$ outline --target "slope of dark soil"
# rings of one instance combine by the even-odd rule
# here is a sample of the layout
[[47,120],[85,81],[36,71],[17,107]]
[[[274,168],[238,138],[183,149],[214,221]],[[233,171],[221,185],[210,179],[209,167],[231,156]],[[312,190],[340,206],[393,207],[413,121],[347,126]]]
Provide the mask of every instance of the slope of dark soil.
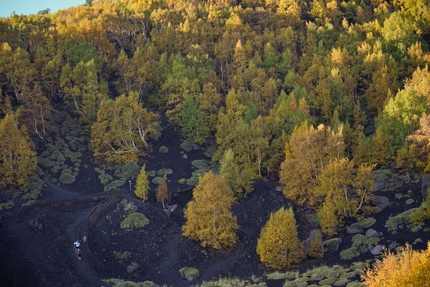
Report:
[[[214,250],[203,248],[197,243],[181,236],[181,226],[185,223],[183,212],[187,202],[192,198],[192,191],[185,185],[178,185],[178,179],[191,177],[192,168],[191,161],[195,159],[208,159],[201,148],[187,152],[185,158],[180,147],[181,137],[174,129],[168,128],[154,146],[151,155],[144,160],[149,171],[168,167],[174,171],[169,177],[169,186],[173,193],[170,204],[178,207],[170,213],[166,213],[155,199],[155,185],[151,184],[151,197],[147,203],[136,199],[130,190],[128,184],[117,190],[106,192],[98,181],[89,152],[83,155],[83,159],[88,166],[87,172],[81,174],[73,185],[59,186],[50,183],[48,175],[44,178],[46,185],[40,198],[31,205],[21,208],[17,206],[1,213],[0,242],[0,286],[108,286],[101,279],[116,278],[138,282],[149,281],[170,286],[190,286],[221,277],[236,277],[247,279],[253,275],[261,277],[274,271],[260,262],[255,250],[260,230],[272,211],[292,205],[276,188],[276,180],[260,180],[254,184],[254,190],[232,208],[240,226],[237,243],[232,249]],[[412,243],[418,238],[423,239],[412,246],[424,249],[430,234],[423,230],[413,233],[408,230],[401,230],[395,234],[387,232],[384,225],[388,217],[417,206],[423,200],[420,194],[421,184],[417,183],[405,183],[396,191],[384,191],[378,192],[390,199],[391,206],[372,216],[378,220],[372,228],[384,232],[381,244],[388,244],[392,239],[402,245],[407,242]],[[339,235],[343,240],[339,252],[326,254],[323,260],[306,260],[299,270],[305,270],[314,266],[341,264],[350,264],[354,261],[361,261],[375,257],[369,252],[349,261],[340,260],[340,251],[350,247],[352,236],[343,231]],[[130,205],[135,205],[137,209],[149,219],[149,225],[129,230],[120,227],[120,222],[126,217]],[[299,227],[299,233],[302,240],[306,239],[311,229],[316,228],[308,219],[306,210],[294,207]],[[193,267],[200,270],[200,277],[191,283],[183,279],[178,272],[182,267]],[[73,241],[81,239],[83,255],[82,261],[78,261],[74,253]],[[416,201],[408,206],[395,197],[395,193],[405,193],[410,190],[409,197]],[[133,263],[139,264],[139,268],[130,274],[126,268]],[[161,153],[157,150],[163,145],[169,148],[169,153]]]

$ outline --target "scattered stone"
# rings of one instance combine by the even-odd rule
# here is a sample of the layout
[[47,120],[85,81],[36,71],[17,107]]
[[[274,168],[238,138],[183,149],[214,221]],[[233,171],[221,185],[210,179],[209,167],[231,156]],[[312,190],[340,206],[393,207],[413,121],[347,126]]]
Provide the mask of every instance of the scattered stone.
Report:
[[[310,235],[303,243],[304,248],[304,252],[307,253],[311,248],[312,242],[315,238],[316,235],[319,231],[321,234],[321,229],[313,229],[312,231],[311,229]],[[322,241],[321,243],[321,248],[322,246]]]
[[137,206],[133,204],[134,205],[131,205],[128,212],[130,213],[135,212],[139,211],[138,210],[138,207]]
[[381,253],[385,248],[385,246],[383,245],[377,245],[370,251],[373,255],[377,255]]
[[173,212],[177,209],[178,205],[176,204],[172,205],[169,205],[168,208],[169,212]]
[[198,145],[193,143],[192,146],[193,150],[199,150],[200,148]]
[[396,193],[395,196],[396,199],[400,199],[404,197],[402,193]]
[[187,159],[187,157],[188,159],[187,154],[184,153],[182,157],[185,159]]
[[378,238],[380,237],[380,233],[373,229],[370,229],[366,231],[365,236],[369,238]]
[[376,182],[375,181],[374,186],[373,192],[375,192],[383,190],[385,187],[385,183],[383,182]]
[[375,205],[380,208],[383,209],[389,206],[389,201],[387,197],[381,196],[375,196]]
[[131,274],[136,271],[139,267],[140,265],[134,262],[132,264],[127,267],[127,273]]
[[392,241],[388,247],[390,249],[395,249],[398,245],[399,244],[395,241]]
[[331,253],[335,252],[339,249],[341,242],[342,244],[342,239],[338,238],[334,238],[332,239],[326,240],[322,243],[326,253]]
[[277,192],[281,192],[283,189],[283,187],[281,186],[277,186],[276,189]]
[[354,223],[352,224],[350,225],[352,226],[347,226],[346,229],[348,234],[353,234],[362,233],[363,231],[363,229],[359,223]]
[[36,220],[30,220],[29,222],[29,226],[33,227],[40,230],[41,231],[43,230],[43,226],[38,219],[34,219]]
[[430,174],[424,174],[422,177],[422,185],[421,194],[424,200],[425,199],[426,199],[428,191],[427,189],[430,185]]

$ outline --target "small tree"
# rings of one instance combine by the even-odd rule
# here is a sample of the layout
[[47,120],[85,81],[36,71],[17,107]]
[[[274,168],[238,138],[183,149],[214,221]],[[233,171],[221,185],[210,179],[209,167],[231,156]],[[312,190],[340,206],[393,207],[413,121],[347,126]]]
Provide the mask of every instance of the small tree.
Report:
[[430,243],[428,243],[427,250],[419,251],[412,250],[410,244],[402,248],[398,254],[394,254],[390,252],[386,253],[382,259],[383,260],[377,260],[373,268],[366,270],[361,276],[364,281],[363,284],[369,287],[388,287],[395,286],[399,287],[414,286],[428,286],[430,279]]
[[168,189],[167,184],[167,174],[165,173],[161,181],[158,186],[156,195],[157,201],[161,203],[163,206],[164,209],[165,207],[165,206],[170,200],[171,195]]
[[303,246],[298,237],[297,226],[292,208],[285,209],[283,206],[276,212],[271,214],[269,219],[262,229],[258,240],[256,252],[260,256],[260,260],[266,263],[273,268],[280,269],[287,267],[291,267],[299,263],[303,254]]
[[211,170],[203,176],[199,178],[199,183],[195,188],[193,192],[194,199],[188,203],[188,206],[183,215],[187,220],[186,224],[182,227],[183,235],[192,239],[200,241],[202,246],[209,246],[218,249],[222,247],[229,247],[235,245],[237,236],[235,232],[238,228],[237,219],[232,213],[230,209],[234,201],[234,194],[224,177],[217,177]]
[[143,165],[139,174],[136,181],[136,185],[135,194],[138,198],[144,200],[142,201],[148,200],[149,184],[148,176],[146,170],[146,165]]

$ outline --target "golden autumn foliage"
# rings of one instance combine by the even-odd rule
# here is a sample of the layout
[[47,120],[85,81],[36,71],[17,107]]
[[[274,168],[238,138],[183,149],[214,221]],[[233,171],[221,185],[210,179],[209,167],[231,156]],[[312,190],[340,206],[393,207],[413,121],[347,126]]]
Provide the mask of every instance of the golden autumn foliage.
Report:
[[122,95],[113,100],[103,100],[100,108],[97,114],[97,120],[93,125],[91,129],[91,143],[94,147],[94,156],[99,157],[109,162],[123,162],[136,161],[138,157],[145,154],[145,150],[148,148],[147,137],[148,133],[156,133],[155,127],[158,123],[156,114],[145,109],[138,101],[138,93],[131,93],[129,96]]
[[260,260],[266,263],[273,268],[280,269],[288,267],[291,267],[300,263],[303,252],[303,247],[298,237],[297,225],[292,208],[285,209],[283,207],[276,212],[271,214],[269,219],[262,229],[258,240],[256,252],[260,256]]
[[322,124],[316,128],[312,126],[308,127],[307,121],[299,127],[295,129],[286,145],[285,151],[286,155],[285,161],[281,164],[280,177],[280,182],[285,185],[283,192],[285,196],[300,205],[306,204],[310,206],[315,206],[320,201],[319,197],[310,191],[319,185],[319,175],[325,167],[332,160],[343,157],[344,145],[341,129],[336,133]]
[[192,239],[200,241],[202,246],[207,246],[219,249],[223,247],[229,247],[234,245],[237,239],[236,232],[238,228],[237,219],[230,211],[234,201],[234,193],[223,176],[216,176],[211,170],[199,178],[199,183],[195,188],[193,192],[194,199],[188,203],[188,206],[183,215],[187,220],[186,224],[182,227],[183,235]]
[[139,174],[137,177],[136,181],[136,185],[135,194],[139,199],[144,200],[142,201],[148,200],[149,184],[148,175],[146,171],[146,165],[143,165]]
[[24,127],[19,128],[12,115],[8,114],[0,122],[0,171],[1,177],[0,186],[6,187],[9,186],[13,186],[22,188],[28,186],[28,177],[32,174],[36,167],[37,161],[36,154],[31,147],[31,142]]
[[382,259],[376,261],[376,263],[374,267],[365,271],[361,276],[364,281],[363,284],[368,287],[403,287],[430,286],[430,244],[429,242],[426,250],[420,251],[413,250],[410,245],[406,245],[406,247],[401,248],[399,253],[395,254],[390,252],[386,253]]
[[318,213],[321,227],[324,233],[330,236],[336,234],[336,227],[342,223],[344,218],[354,217],[360,219],[363,210],[369,211],[369,205],[374,199],[372,192],[374,183],[372,175],[373,165],[361,164],[359,167],[355,167],[353,162],[346,158],[335,160],[329,163],[321,172],[319,176],[319,185],[312,191],[315,195],[321,197],[323,201],[323,205],[319,208]]

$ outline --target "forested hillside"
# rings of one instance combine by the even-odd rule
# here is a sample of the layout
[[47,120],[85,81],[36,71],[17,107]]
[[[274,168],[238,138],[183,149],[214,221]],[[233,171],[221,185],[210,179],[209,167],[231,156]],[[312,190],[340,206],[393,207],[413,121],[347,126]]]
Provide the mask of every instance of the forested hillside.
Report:
[[[282,193],[297,206],[306,208],[316,213],[323,236],[335,236],[345,222],[353,218],[361,220],[372,211],[374,182],[373,171],[382,165],[391,164],[399,171],[430,172],[430,51],[430,12],[427,0],[370,0],[366,1],[314,0],[210,0],[97,0],[54,13],[44,10],[35,15],[12,15],[8,18],[0,18],[0,166],[2,199],[18,193],[30,193],[33,185],[41,182],[42,169],[50,169],[53,174],[60,172],[59,182],[66,184],[75,182],[83,153],[91,153],[93,164],[107,168],[139,162],[140,173],[136,188],[136,197],[148,200],[149,183],[147,174],[153,167],[143,165],[157,139],[170,127],[181,131],[183,139],[196,145],[214,142],[216,148],[211,156],[214,171],[202,174],[193,192],[194,199],[185,213],[184,236],[216,249],[234,246],[238,225],[230,207],[253,191],[252,183],[262,178],[277,178],[283,187]],[[257,250],[261,260],[274,268],[283,268],[297,265],[303,255],[301,243],[291,234],[283,240],[297,247],[292,251],[277,248],[270,238],[277,228],[272,222],[282,222],[297,234],[293,209],[281,209],[272,215],[262,231]],[[106,190],[126,184],[126,179],[115,180],[100,170],[99,178]],[[161,178],[156,198],[164,207],[170,198]],[[429,210],[426,206],[416,218],[422,223],[430,217]],[[61,135],[70,146],[59,144],[57,135]],[[64,165],[57,168],[47,160],[60,161]],[[280,259],[266,254],[290,253]],[[315,257],[322,256],[314,245]],[[213,223],[213,229],[207,228],[207,222]]]

